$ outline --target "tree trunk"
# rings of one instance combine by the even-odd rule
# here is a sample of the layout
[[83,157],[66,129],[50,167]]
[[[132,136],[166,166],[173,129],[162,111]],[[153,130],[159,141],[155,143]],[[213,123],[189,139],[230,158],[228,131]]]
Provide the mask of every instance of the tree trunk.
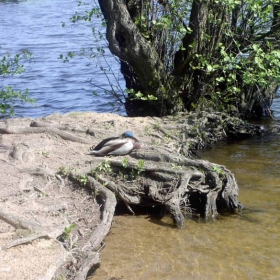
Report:
[[[136,99],[135,94],[128,93],[128,97],[125,106],[129,116],[155,115],[160,116],[174,113],[179,110],[182,110],[175,101],[177,98],[176,89],[173,76],[168,73],[158,54],[153,46],[144,38],[136,25],[133,21],[126,5],[121,1],[105,0],[100,0],[99,3],[107,23],[107,38],[111,52],[121,59],[121,70],[126,81],[127,88],[144,93],[148,100]],[[149,95],[157,98],[156,102],[153,100],[149,100]]]
[[[107,38],[111,52],[121,60],[121,71],[124,77],[128,91],[125,106],[128,116],[162,116],[186,110],[191,110],[201,105],[217,110],[226,111],[244,117],[267,115],[274,96],[278,77],[278,59],[276,55],[260,66],[255,56],[254,45],[260,45],[265,54],[270,54],[270,50],[279,49],[278,37],[279,31],[279,4],[273,4],[273,12],[267,18],[259,12],[257,8],[243,3],[231,5],[223,1],[205,0],[184,1],[180,2],[147,0],[142,1],[130,0],[115,1],[111,0],[98,0],[107,24]],[[270,61],[276,61],[273,65],[275,75],[268,72],[267,77],[261,79],[265,70],[271,68]],[[267,45],[266,36],[275,36],[271,45]],[[263,12],[270,5],[260,2]]]
[[[174,69],[173,73],[182,77],[185,77],[183,85],[182,96],[185,105],[188,109],[192,109],[192,104],[196,104],[201,97],[214,93],[214,89],[211,84],[211,76],[206,73],[205,69],[200,68],[204,58],[210,66],[216,64],[217,54],[217,45],[221,42],[222,38],[223,25],[226,21],[225,7],[214,1],[207,1],[193,0],[189,23],[189,28],[192,32],[187,32],[182,41],[183,45],[183,49],[176,52],[174,63]],[[212,21],[208,18],[212,16]]]

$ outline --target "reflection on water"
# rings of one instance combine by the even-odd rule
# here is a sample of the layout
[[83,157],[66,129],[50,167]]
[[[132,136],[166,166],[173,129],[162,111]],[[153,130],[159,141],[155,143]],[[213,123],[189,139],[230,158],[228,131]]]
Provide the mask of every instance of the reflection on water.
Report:
[[111,232],[105,240],[106,246],[102,253],[102,264],[100,268],[92,279],[109,279],[113,277],[132,280],[149,279],[149,280],[168,279],[184,280],[191,279],[280,279],[280,182],[279,178],[280,160],[280,135],[248,140],[233,144],[221,144],[208,151],[201,152],[202,158],[225,165],[234,173],[240,188],[239,199],[246,208],[241,216],[234,216],[220,217],[218,221],[213,223],[204,223],[191,220],[187,221],[185,230],[178,230],[172,227],[172,221],[168,218],[163,219],[168,226],[159,225],[147,216],[132,217],[134,216],[116,217]]

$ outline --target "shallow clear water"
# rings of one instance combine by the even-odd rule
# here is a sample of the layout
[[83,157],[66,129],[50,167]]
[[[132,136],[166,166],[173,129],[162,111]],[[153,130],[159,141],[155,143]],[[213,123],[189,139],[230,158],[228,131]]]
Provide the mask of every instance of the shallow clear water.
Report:
[[187,221],[185,230],[178,230],[172,226],[172,222],[168,217],[160,221],[152,219],[148,216],[134,216],[116,217],[111,232],[105,240],[106,246],[102,253],[102,264],[94,279],[107,279],[124,276],[124,279],[147,279],[151,280],[168,279],[280,279],[280,178],[279,174],[280,168],[280,135],[248,140],[230,144],[222,143],[209,150],[200,153],[203,158],[226,166],[234,173],[240,188],[239,200],[246,208],[241,215],[235,216],[220,217],[217,222],[205,223],[191,220]]
[[[110,89],[108,82],[96,62],[83,57],[77,57],[64,64],[59,58],[60,54],[67,55],[69,51],[78,52],[82,47],[95,49],[104,43],[96,42],[91,34],[91,29],[94,25],[98,31],[105,32],[100,26],[99,20],[95,19],[91,23],[71,24],[69,19],[77,11],[89,10],[90,7],[85,6],[79,7],[76,0],[28,0],[26,1],[0,1],[0,57],[8,53],[15,54],[25,49],[29,50],[33,55],[32,61],[24,64],[26,70],[23,74],[10,77],[0,77],[0,86],[12,85],[15,89],[22,90],[29,89],[30,96],[37,100],[35,106],[26,104],[16,106],[16,116],[38,117],[51,114],[55,112],[64,113],[71,111],[85,111],[108,112],[117,109],[108,104],[114,101],[109,95],[105,95],[101,88]],[[105,57],[117,77],[111,80],[113,84],[124,84],[123,79],[119,72],[119,66],[116,60],[107,51]],[[101,59],[100,64],[108,70],[109,68],[105,61]],[[92,91],[98,92],[100,96],[93,96]],[[95,86],[91,85],[86,81],[91,79]],[[66,27],[62,27],[62,22],[66,22]]]
[[[106,239],[106,246],[102,253],[102,264],[100,268],[92,279],[107,279],[111,277],[140,280],[174,279],[178,280],[209,279],[280,279],[280,156],[280,134],[265,136],[232,143],[220,143],[211,149],[199,153],[202,158],[225,166],[233,172],[239,185],[239,200],[245,207],[241,215],[236,215],[221,217],[215,222],[205,223],[189,219],[184,230],[175,229],[170,218],[166,217],[161,221],[156,220],[148,216],[116,216],[111,232]],[[271,122],[267,122],[266,125],[279,126],[280,112],[279,99],[276,99],[273,107],[276,120]]]

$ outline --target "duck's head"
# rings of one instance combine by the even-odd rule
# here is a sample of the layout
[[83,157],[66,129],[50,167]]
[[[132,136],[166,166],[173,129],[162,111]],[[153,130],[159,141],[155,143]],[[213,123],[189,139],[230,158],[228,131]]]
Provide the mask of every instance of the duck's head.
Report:
[[135,137],[133,133],[134,132],[128,131],[124,132],[121,136],[124,138],[129,137],[130,138],[134,138]]

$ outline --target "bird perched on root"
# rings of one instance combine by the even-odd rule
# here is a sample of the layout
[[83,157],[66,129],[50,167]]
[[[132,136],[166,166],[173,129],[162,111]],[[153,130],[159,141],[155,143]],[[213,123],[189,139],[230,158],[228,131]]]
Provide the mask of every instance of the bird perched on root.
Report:
[[97,156],[114,155],[126,155],[132,152],[133,150],[138,149],[141,147],[140,142],[135,138],[133,133],[129,131],[125,131],[120,137],[113,137],[105,139],[99,143],[96,147],[91,147],[90,150],[91,150],[90,154],[93,155]]

